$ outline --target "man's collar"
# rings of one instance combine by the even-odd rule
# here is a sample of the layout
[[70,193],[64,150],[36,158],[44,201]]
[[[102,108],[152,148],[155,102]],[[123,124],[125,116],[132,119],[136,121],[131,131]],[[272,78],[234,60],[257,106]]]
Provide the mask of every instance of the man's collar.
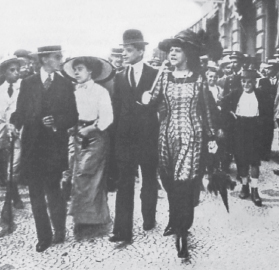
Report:
[[131,67],[133,67],[135,73],[136,72],[142,71],[144,63],[143,60],[140,61],[132,65],[128,65]]
[[[41,67],[40,72],[40,76],[42,83],[44,83],[48,77],[49,75],[45,70],[43,67]],[[52,82],[54,78],[54,72],[53,71],[50,75],[51,77]]]

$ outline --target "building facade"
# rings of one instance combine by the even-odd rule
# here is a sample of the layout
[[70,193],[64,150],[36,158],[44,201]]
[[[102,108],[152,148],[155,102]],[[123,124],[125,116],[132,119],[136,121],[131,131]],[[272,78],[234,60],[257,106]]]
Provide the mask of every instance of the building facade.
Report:
[[269,58],[273,58],[279,45],[278,20],[279,14],[279,0],[218,0],[197,1],[195,2],[199,3],[205,12],[203,17],[189,28],[196,32],[201,29],[205,29],[208,33],[216,35],[219,39],[224,49],[238,51],[251,56],[255,56],[259,62],[265,62]]

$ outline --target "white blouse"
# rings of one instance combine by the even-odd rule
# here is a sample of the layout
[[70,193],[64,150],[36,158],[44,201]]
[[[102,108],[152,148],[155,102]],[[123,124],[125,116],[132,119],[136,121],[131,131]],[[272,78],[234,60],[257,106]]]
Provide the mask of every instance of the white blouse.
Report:
[[83,84],[77,84],[75,93],[77,106],[79,116],[79,120],[88,121],[97,120],[96,124],[98,128],[102,131],[106,129],[113,121],[113,112],[112,108],[111,101],[108,91],[103,87],[101,85],[97,84],[91,79]]
[[248,93],[244,91],[241,96],[238,103],[236,110],[236,115],[240,116],[251,117],[259,116],[258,101],[254,92],[250,93]]

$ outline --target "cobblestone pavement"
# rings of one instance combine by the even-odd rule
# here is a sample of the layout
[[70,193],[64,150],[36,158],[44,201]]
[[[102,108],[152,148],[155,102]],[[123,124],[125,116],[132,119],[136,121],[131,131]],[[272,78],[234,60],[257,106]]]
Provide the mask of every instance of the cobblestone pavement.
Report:
[[[274,161],[262,163],[259,189],[263,200],[263,207],[255,207],[250,199],[242,200],[238,198],[240,183],[229,195],[230,213],[226,212],[220,197],[216,197],[205,192],[202,193],[200,205],[195,209],[195,219],[188,238],[190,258],[186,260],[177,258],[174,236],[163,237],[162,234],[168,220],[168,208],[166,194],[162,189],[159,193],[156,228],[148,232],[143,231],[139,197],[140,185],[136,184],[135,205],[134,232],[133,243],[129,245],[110,243],[108,239],[111,231],[111,225],[104,228],[96,228],[75,239],[73,232],[73,225],[71,215],[67,219],[67,234],[65,243],[52,246],[43,253],[35,253],[35,245],[37,241],[27,188],[21,188],[20,192],[25,205],[25,210],[14,210],[15,216],[16,230],[10,235],[0,238],[0,270],[17,269],[39,270],[48,269],[108,269],[112,270],[125,269],[150,269],[155,270],[164,269],[215,269],[232,269],[237,270],[246,269],[279,269],[279,185],[279,177],[275,176],[272,171],[278,164]],[[110,193],[109,198],[112,220],[114,216],[115,193]],[[0,205],[2,210],[4,198],[4,190],[0,190]],[[235,168],[232,164],[232,175],[235,179]]]

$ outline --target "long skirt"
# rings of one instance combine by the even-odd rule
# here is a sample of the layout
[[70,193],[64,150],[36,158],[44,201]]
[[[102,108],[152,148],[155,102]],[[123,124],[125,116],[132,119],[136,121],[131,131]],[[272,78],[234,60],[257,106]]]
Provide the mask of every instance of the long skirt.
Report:
[[107,200],[107,189],[106,185],[107,171],[106,166],[107,166],[109,146],[109,139],[106,131],[96,131],[94,135],[86,142],[77,136],[75,136],[75,156],[73,172],[73,180],[72,199],[69,213],[73,216],[74,224],[105,224],[110,222],[110,215]]

